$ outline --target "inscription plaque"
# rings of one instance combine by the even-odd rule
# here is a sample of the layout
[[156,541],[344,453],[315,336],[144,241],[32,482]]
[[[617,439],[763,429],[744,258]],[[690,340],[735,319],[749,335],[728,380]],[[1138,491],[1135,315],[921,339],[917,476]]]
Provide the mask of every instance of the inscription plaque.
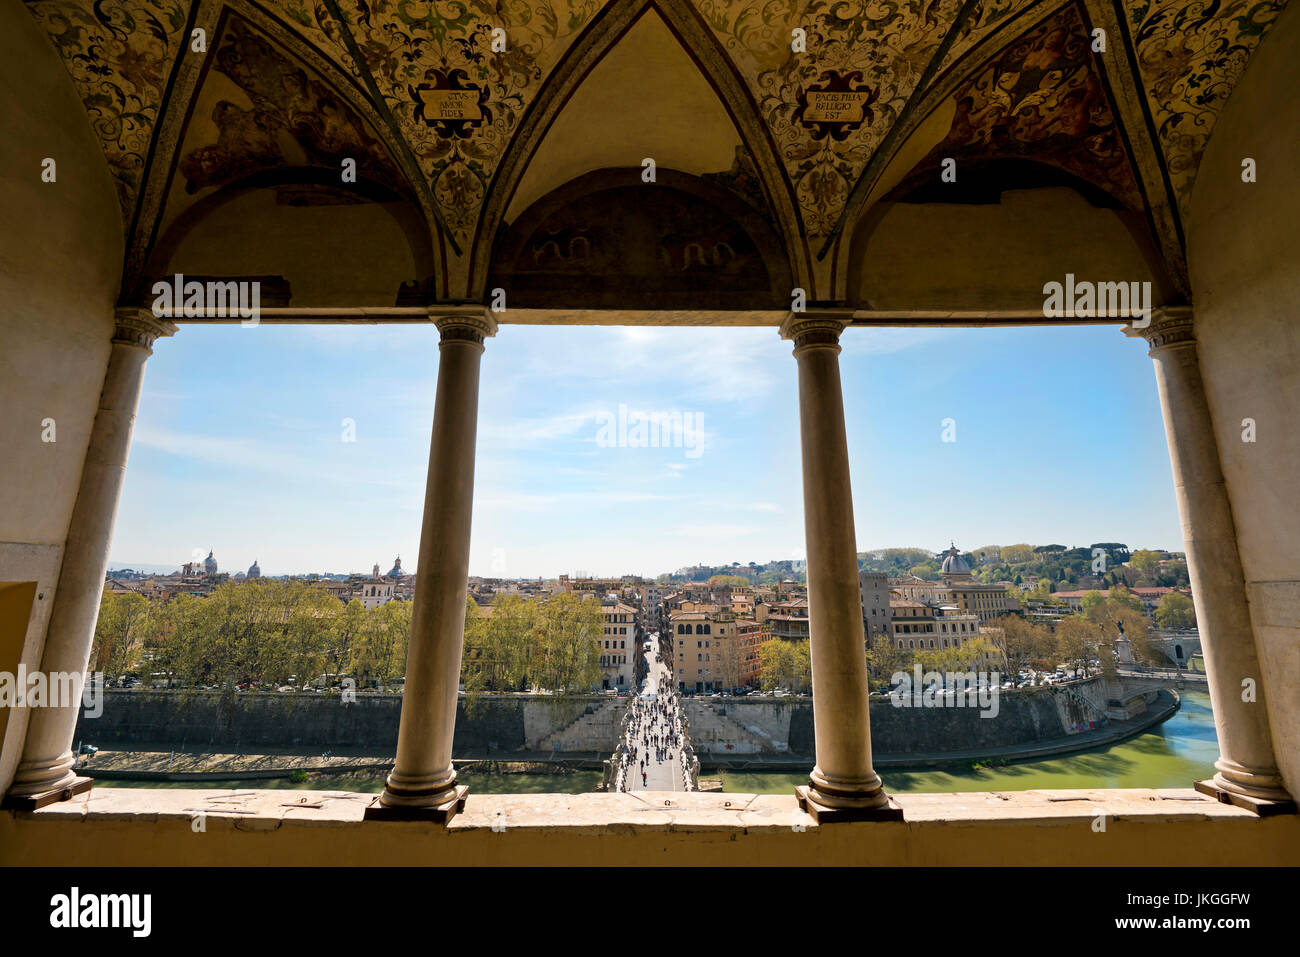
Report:
[[799,95],[799,106],[796,116],[797,121],[811,131],[814,139],[830,138],[841,142],[854,130],[873,121],[874,114],[871,108],[880,91],[861,84],[862,72],[854,71],[844,74],[831,69],[821,75],[818,83],[807,86]]
[[417,92],[424,105],[424,116],[426,120],[479,120],[483,117],[478,105],[479,90],[422,89]]
[[488,90],[468,81],[468,74],[463,70],[455,69],[447,71],[432,69],[426,72],[426,82],[408,88],[416,106],[416,117],[435,129],[441,137],[469,138],[483,123],[492,121],[492,116],[487,104]]
[[808,90],[807,95],[807,105],[803,114],[804,121],[811,123],[840,123],[845,122],[859,124],[864,120],[864,107],[870,100],[871,95],[869,91],[857,91],[837,92],[821,90]]

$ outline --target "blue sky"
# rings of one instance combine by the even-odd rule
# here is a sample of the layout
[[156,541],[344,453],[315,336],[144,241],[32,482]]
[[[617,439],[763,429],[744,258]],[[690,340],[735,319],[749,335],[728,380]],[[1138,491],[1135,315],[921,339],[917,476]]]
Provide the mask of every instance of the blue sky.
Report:
[[[654,574],[693,564],[804,557],[795,362],[774,328],[538,327],[503,325],[483,357],[471,574],[524,577],[565,573]],[[180,564],[212,548],[224,571],[242,570],[258,558],[264,574],[387,570],[396,554],[415,567],[437,370],[437,332],[432,326],[189,326],[157,345],[150,359],[112,549],[113,564]],[[1155,383],[1144,344],[1125,338],[1114,325],[1009,329],[854,329],[844,333],[842,361],[858,547],[916,546],[934,549],[1020,542],[1083,545],[1102,540],[1181,550],[1182,543]],[[616,415],[620,404],[646,413],[679,411],[701,417],[705,442],[698,456],[683,448],[615,448],[597,441],[601,414]],[[956,442],[941,441],[944,418],[956,420]],[[343,442],[343,419],[355,419],[356,442]]]

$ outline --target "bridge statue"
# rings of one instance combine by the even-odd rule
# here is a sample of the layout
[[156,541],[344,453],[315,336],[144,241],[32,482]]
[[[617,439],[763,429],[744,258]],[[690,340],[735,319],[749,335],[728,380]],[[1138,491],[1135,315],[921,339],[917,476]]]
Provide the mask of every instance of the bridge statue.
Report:
[[1128,666],[1132,666],[1134,662],[1131,643],[1125,634],[1122,620],[1116,620],[1119,634],[1115,641],[1115,647],[1118,657],[1118,662],[1121,667]]

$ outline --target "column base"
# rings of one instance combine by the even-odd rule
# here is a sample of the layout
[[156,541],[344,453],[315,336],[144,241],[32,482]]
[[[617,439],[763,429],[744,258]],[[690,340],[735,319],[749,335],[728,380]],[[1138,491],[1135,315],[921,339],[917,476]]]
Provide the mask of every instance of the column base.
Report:
[[91,791],[93,780],[88,777],[75,777],[70,784],[34,794],[7,794],[0,803],[0,809],[22,811],[34,811],[51,804],[69,800],[74,796]]
[[1212,780],[1208,779],[1194,782],[1193,786],[1196,791],[1214,798],[1221,803],[1229,804],[1252,812],[1261,817],[1297,813],[1297,806],[1295,800],[1271,800],[1258,798],[1223,789]]
[[815,820],[819,824],[845,822],[874,821],[904,821],[903,809],[890,798],[886,797],[886,803],[872,807],[830,807],[815,801],[811,786],[799,786],[795,788],[796,798],[801,809]]
[[363,816],[364,820],[398,821],[429,821],[446,824],[458,813],[464,810],[469,787],[464,785],[458,785],[453,788],[454,796],[443,803],[436,805],[410,805],[386,806],[381,803],[381,797],[377,797],[366,809]]

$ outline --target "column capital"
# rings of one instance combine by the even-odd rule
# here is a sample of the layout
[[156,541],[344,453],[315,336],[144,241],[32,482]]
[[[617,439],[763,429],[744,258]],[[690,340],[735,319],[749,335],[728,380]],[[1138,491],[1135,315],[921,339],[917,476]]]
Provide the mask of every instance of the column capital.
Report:
[[468,305],[466,306],[438,306],[429,308],[429,315],[441,334],[441,343],[454,342],[466,342],[477,345],[481,348],[485,339],[495,336],[498,326],[493,313],[482,305]]
[[1139,327],[1131,323],[1122,327],[1122,331],[1126,336],[1144,338],[1150,346],[1149,354],[1153,355],[1159,350],[1176,345],[1194,344],[1193,314],[1190,306],[1164,306],[1152,310],[1150,321],[1147,325]]
[[150,353],[157,338],[172,336],[178,329],[177,325],[167,319],[155,316],[151,309],[142,307],[120,307],[115,310],[115,327],[112,342],[136,347]]
[[833,349],[837,354],[840,350],[839,339],[842,332],[850,323],[850,319],[840,313],[818,312],[790,312],[778,330],[782,338],[794,342],[794,356],[813,349]]

